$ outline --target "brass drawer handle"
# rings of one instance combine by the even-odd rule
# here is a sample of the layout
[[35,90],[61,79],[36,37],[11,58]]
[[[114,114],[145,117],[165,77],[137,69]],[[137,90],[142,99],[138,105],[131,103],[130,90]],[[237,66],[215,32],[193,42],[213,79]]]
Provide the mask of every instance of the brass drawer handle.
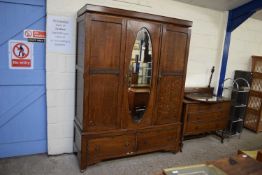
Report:
[[125,154],[130,155],[134,153],[135,152],[128,152]]
[[91,127],[94,126],[95,126],[95,124],[91,119],[88,123],[90,127],[91,125]]
[[158,79],[159,81],[162,77],[162,74],[160,73],[159,72]]

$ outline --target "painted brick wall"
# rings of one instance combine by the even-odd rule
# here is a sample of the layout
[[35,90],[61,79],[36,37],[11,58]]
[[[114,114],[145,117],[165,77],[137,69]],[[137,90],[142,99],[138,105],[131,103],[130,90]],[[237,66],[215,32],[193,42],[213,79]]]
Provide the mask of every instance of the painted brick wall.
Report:
[[251,56],[254,55],[262,55],[262,35],[261,31],[262,27],[262,21],[251,18],[250,18],[246,21],[234,31],[233,31],[231,39],[231,43],[229,53],[228,63],[226,75],[227,78],[233,78],[234,76],[234,71],[237,70],[243,70],[250,71],[251,69]]
[[[216,66],[216,71],[214,78],[213,85],[216,86],[218,77],[219,67],[223,42],[225,25],[227,16],[227,12],[221,12],[177,2],[170,0],[135,0],[137,1],[129,0],[77,0],[73,1],[69,0],[47,0],[47,15],[56,15],[76,17],[77,10],[87,3],[92,4],[114,7],[131,10],[166,16],[190,20],[193,21],[192,35],[189,56],[186,86],[207,86],[208,83],[209,73],[212,66]],[[48,123],[48,150],[49,154],[58,154],[68,152],[72,152],[73,134],[74,100],[74,64],[75,56],[71,55],[52,53],[47,52],[46,57],[47,55],[47,89]],[[75,32],[71,34],[75,37]],[[129,4],[133,2],[137,4]]]

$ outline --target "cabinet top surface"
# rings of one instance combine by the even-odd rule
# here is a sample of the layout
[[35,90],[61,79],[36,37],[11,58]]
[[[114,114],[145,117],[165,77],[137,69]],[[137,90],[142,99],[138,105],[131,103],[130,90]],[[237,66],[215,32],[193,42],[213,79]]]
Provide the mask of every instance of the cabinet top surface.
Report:
[[104,14],[120,16],[133,18],[144,19],[158,22],[162,22],[166,23],[173,24],[180,26],[187,27],[192,27],[192,21],[185,20],[174,18],[162,16],[151,14],[140,12],[122,9],[115,8],[102,6],[87,4],[81,8],[78,12],[77,15],[78,17],[82,15],[87,12],[90,13],[100,13]]

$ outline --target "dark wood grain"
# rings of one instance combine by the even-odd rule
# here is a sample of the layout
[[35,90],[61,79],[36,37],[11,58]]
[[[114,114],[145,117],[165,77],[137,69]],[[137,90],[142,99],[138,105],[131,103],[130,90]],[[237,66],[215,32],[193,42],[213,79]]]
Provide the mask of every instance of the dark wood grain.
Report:
[[180,137],[180,129],[181,125],[179,124],[175,124],[170,127],[168,127],[168,126],[157,129],[149,130],[142,130],[138,132],[137,137],[137,151],[140,152],[149,152],[159,150],[161,149],[175,152],[178,151],[179,147]]
[[185,27],[190,27],[192,26],[192,22],[190,21],[182,20],[174,18],[167,17],[156,15],[145,13],[138,12],[134,11],[120,9],[109,7],[86,4],[85,6],[78,11],[77,15],[80,16],[87,12],[90,13],[99,13],[113,15],[133,18],[145,20],[155,21],[163,23],[169,23]]
[[104,160],[110,158],[119,157],[133,154],[135,151],[136,147],[135,140],[136,138],[134,134],[125,134],[125,135],[100,138],[90,139],[88,142],[88,146],[87,151],[88,149],[88,155],[93,158],[88,160],[90,160],[88,164],[90,164],[97,161]]
[[180,114],[182,102],[181,103],[182,87],[184,86],[183,77],[181,76],[165,76],[160,79],[158,84],[158,88],[157,111],[156,115],[157,117],[155,124],[162,124],[179,122],[180,120]]
[[[103,160],[140,154],[155,151],[170,151],[175,152],[179,151],[181,144],[180,136],[182,128],[180,118],[185,79],[190,37],[190,27],[192,22],[182,20],[118,9],[99,6],[87,5],[80,10],[77,22],[77,47],[76,70],[76,103],[74,145],[74,149],[77,154],[80,164],[80,169],[84,170],[87,166]],[[148,32],[152,43],[152,75],[151,84],[144,88],[138,90],[128,91],[128,87],[127,76],[133,48],[137,35],[141,28],[145,28]],[[133,120],[129,110],[129,105],[136,105],[140,104],[147,107],[143,117],[138,121]],[[132,81],[137,81],[136,76]]]
[[187,57],[188,45],[190,37],[188,29],[170,25],[163,25],[163,28],[161,54],[159,66],[158,84],[157,97],[156,108],[157,112],[155,124],[162,124],[172,122],[176,122],[180,121],[181,116],[182,100],[184,91],[185,77],[186,71]]
[[262,149],[260,150],[258,150],[257,158],[256,159],[261,162],[262,162]]
[[[241,155],[236,155],[231,157],[218,160],[209,162],[209,164],[215,165],[218,169],[219,168],[229,175],[261,175],[262,173],[262,163],[259,162],[249,157],[244,157]],[[234,163],[229,163],[231,162],[236,162]]]
[[142,29],[140,28],[145,28],[148,30],[152,44],[152,79],[150,87],[150,93],[148,99],[147,108],[144,115],[142,119],[137,123],[134,122],[128,108],[129,104],[128,97],[128,86],[127,81],[124,81],[123,102],[123,110],[122,115],[126,117],[122,120],[122,127],[125,128],[138,128],[145,127],[151,125],[153,116],[154,114],[154,106],[156,90],[158,66],[157,67],[159,53],[160,39],[161,25],[158,23],[146,22],[138,20],[128,20],[127,23],[127,31],[125,59],[125,69],[124,71],[127,76],[128,72],[128,68],[131,60],[133,48],[137,35],[137,33]]
[[110,130],[120,128],[120,117],[119,113],[121,105],[122,78],[121,74],[123,61],[121,58],[124,47],[124,35],[125,25],[123,25],[123,19],[118,17],[99,15],[92,15],[90,21],[91,28],[90,31],[90,40],[91,44],[90,51],[88,56],[89,66],[89,72],[85,72],[90,76],[87,80],[89,83],[88,90],[89,88],[88,103],[87,107],[88,111],[88,119],[86,124],[89,128],[85,130],[95,131]]
[[183,134],[184,136],[189,135],[194,135],[202,133],[206,133],[225,129],[227,127],[229,119],[231,102],[228,100],[224,101],[220,101],[216,103],[209,103],[199,102],[190,100],[186,99],[188,100],[184,100],[183,111]]

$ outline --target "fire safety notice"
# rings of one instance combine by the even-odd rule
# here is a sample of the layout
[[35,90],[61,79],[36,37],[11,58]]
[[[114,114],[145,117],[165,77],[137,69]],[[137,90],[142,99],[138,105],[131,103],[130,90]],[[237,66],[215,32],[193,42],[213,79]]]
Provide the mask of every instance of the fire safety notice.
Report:
[[33,44],[29,42],[25,41],[10,40],[9,43],[9,68],[12,69],[33,69]]

